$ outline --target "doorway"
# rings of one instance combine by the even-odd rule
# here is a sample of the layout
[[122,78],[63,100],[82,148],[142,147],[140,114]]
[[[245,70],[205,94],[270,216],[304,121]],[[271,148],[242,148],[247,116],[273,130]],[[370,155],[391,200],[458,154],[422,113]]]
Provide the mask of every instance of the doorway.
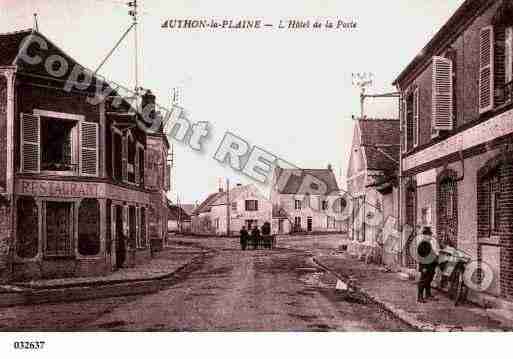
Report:
[[123,212],[123,207],[120,205],[115,205],[115,228],[116,250],[115,254],[116,256],[116,268],[121,268],[126,260],[126,242],[125,237],[123,231],[123,221],[124,217]]

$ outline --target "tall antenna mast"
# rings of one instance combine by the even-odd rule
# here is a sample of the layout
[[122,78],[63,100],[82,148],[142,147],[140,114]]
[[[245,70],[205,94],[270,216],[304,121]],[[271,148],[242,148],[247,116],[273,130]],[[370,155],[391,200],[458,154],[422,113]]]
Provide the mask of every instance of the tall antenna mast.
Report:
[[138,7],[137,0],[133,0],[128,3],[129,8],[131,8],[128,15],[132,16],[132,21],[134,29],[134,47],[135,55],[134,59],[135,81],[135,91],[137,95],[139,93],[139,89],[138,66],[138,22],[137,18],[138,12]]

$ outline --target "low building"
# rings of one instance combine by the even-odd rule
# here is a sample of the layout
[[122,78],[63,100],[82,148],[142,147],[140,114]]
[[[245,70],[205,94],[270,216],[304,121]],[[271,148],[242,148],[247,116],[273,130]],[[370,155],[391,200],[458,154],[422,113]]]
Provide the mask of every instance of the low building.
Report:
[[175,205],[168,201],[168,232],[181,233],[191,233],[191,217],[181,206]]
[[[88,84],[79,78],[74,82],[67,81],[75,69],[83,69],[80,65],[43,35],[35,31],[28,30],[0,35],[0,212],[0,277],[2,281],[81,276],[103,275],[123,266],[131,266],[150,259],[152,249],[160,247],[166,235],[161,223],[166,223],[167,212],[160,209],[161,195],[165,190],[167,139],[161,134],[149,135],[135,124],[138,115],[124,99],[114,106],[112,97],[96,101],[97,85],[101,90],[110,85],[93,76]],[[82,82],[81,86],[68,86]]]
[[[342,213],[345,201],[342,196],[331,166],[325,169],[292,169],[276,168],[274,172],[270,198],[273,208],[273,218],[272,229],[274,233],[312,232],[323,233],[346,231],[347,225]],[[312,186],[311,182],[317,182],[310,192],[303,188],[305,183]],[[318,191],[322,188],[322,194]]]
[[368,225],[369,221],[364,220],[367,216],[376,214],[381,216],[385,222],[389,217],[398,218],[398,186],[397,179],[399,168],[400,136],[400,122],[396,119],[356,119],[354,123],[353,137],[347,173],[347,198],[352,201],[352,211],[348,234],[351,242],[348,247],[350,251],[378,263],[393,264],[398,264],[398,257],[386,249],[382,240],[382,222],[375,226]]
[[271,223],[272,213],[272,206],[270,201],[262,195],[256,186],[252,185],[238,185],[228,191],[221,190],[212,194],[195,210],[193,218],[193,231],[198,234],[225,235],[237,235],[244,225],[247,229],[256,226],[261,227],[263,223],[267,222]]

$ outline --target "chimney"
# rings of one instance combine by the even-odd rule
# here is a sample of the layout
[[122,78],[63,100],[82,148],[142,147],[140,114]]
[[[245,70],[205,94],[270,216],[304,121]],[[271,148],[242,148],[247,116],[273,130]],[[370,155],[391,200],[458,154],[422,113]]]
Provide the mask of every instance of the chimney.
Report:
[[243,185],[241,183],[237,183],[237,187],[241,187]]
[[332,171],[332,165],[330,164],[328,164],[327,169],[330,171]]
[[219,193],[225,192],[223,191],[225,190],[221,187],[219,187]]

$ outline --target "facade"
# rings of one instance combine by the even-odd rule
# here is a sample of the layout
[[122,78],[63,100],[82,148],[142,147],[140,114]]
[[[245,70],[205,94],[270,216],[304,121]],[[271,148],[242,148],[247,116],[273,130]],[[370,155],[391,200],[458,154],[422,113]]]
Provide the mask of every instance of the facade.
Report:
[[[155,182],[166,176],[167,141],[160,135],[149,136],[135,124],[135,113],[128,103],[121,101],[120,106],[113,106],[111,98],[92,102],[99,80],[93,77],[89,84],[84,84],[79,88],[66,89],[66,80],[73,69],[81,66],[40,33],[31,30],[0,35],[0,167],[0,276],[3,281],[80,276],[102,275],[123,266],[130,266],[150,258],[152,249],[158,248],[166,232],[160,222],[166,223],[167,212],[159,211],[160,196],[165,187],[165,181]],[[41,56],[43,64],[33,65],[16,57],[22,42],[30,36],[36,36],[48,46],[31,46],[28,50],[31,56]],[[68,66],[48,68],[48,58],[63,58]]]
[[360,256],[371,257],[373,261],[389,265],[398,264],[398,258],[387,251],[381,237],[381,229],[375,226],[366,225],[364,218],[377,212],[385,219],[391,216],[398,217],[398,188],[397,177],[399,168],[400,138],[400,125],[398,119],[359,119],[354,122],[353,138],[347,173],[347,198],[352,201],[351,221],[349,222],[348,235],[351,242],[348,247],[349,251]]
[[[509,299],[513,298],[513,146],[513,84],[512,80],[513,6],[512,1],[496,1],[466,0],[443,27],[399,76],[394,83],[401,93],[402,157],[402,222],[411,226],[428,225],[441,245],[450,245],[465,252],[478,262],[488,279],[493,279],[487,293]],[[415,264],[409,253],[404,251],[404,264],[412,268]]]
[[[274,174],[270,198],[273,206],[273,218],[272,227],[274,233],[313,232],[319,233],[330,232],[344,232],[347,227],[346,221],[342,221],[342,208],[345,202],[342,198],[336,179],[331,166],[325,169],[289,169],[277,168]],[[303,189],[303,184],[311,181],[321,183],[326,187],[323,194],[314,189],[309,193]],[[287,178],[287,183],[279,184],[281,178]]]
[[265,221],[271,223],[272,211],[272,206],[270,201],[262,195],[256,186],[252,185],[237,185],[228,192],[221,190],[219,192],[212,194],[195,210],[193,220],[193,231],[198,234],[225,235],[237,235],[244,225],[247,229],[256,226],[261,227]]

